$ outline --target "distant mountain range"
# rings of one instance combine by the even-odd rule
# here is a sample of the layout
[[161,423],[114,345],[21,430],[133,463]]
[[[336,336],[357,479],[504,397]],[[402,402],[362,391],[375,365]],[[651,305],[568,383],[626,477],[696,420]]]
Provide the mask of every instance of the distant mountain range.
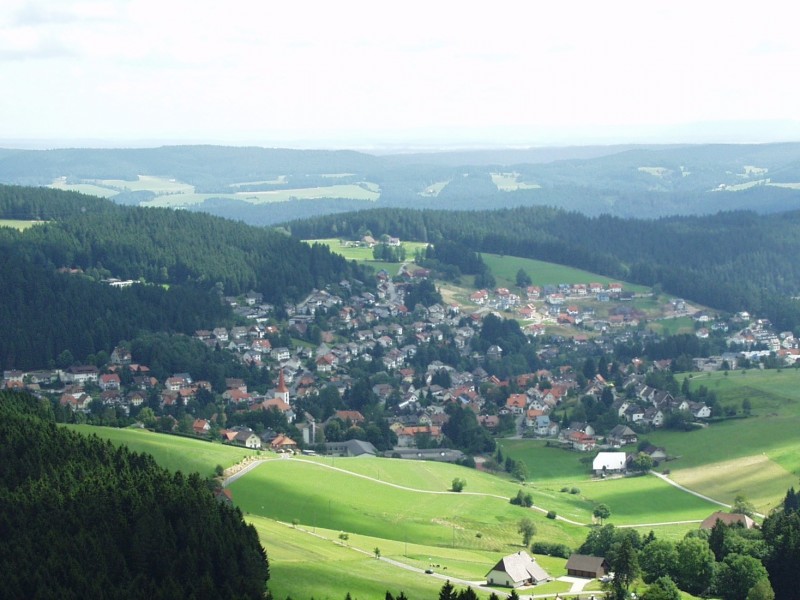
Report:
[[800,143],[771,144],[629,145],[475,150],[379,155],[347,150],[303,150],[216,146],[166,146],[157,148],[24,150],[0,148],[0,182],[71,189],[109,198],[120,204],[169,207],[200,211],[262,225],[280,223],[302,217],[373,208],[491,209],[524,206],[552,206],[593,216],[604,214],[623,217],[654,218],[671,215],[711,214],[720,211],[745,209],[763,213],[800,209]]

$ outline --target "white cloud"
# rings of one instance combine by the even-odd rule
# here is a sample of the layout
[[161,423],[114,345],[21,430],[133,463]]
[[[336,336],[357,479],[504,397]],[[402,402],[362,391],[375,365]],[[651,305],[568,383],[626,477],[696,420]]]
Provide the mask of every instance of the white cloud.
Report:
[[484,136],[526,128],[572,129],[623,126],[665,125],[717,119],[798,119],[800,90],[792,74],[800,63],[800,41],[779,0],[754,5],[678,0],[668,3],[574,1],[545,4],[507,0],[492,4],[414,0],[392,4],[354,0],[285,2],[182,0],[127,0],[91,2],[13,0],[0,19],[0,81],[14,81],[1,100],[0,136],[101,137],[109,135],[205,139],[257,139],[277,131],[286,136],[347,135],[354,131],[395,133],[431,129],[474,130]]

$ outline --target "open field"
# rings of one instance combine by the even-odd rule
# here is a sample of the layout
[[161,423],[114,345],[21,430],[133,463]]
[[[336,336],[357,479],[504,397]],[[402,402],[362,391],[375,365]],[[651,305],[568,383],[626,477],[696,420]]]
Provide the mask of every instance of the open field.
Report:
[[[531,259],[483,253],[482,256],[484,261],[491,269],[499,285],[504,285],[511,288],[516,287],[516,276],[519,269],[523,269],[530,277],[534,285],[550,285],[598,282],[604,284],[619,281],[614,279],[566,266]],[[624,282],[624,289],[638,293],[649,293],[649,288]]]
[[[588,528],[548,519],[541,512],[511,505],[507,499],[521,487],[519,483],[469,469],[446,464],[375,458],[275,458],[266,452],[267,461],[230,485],[234,500],[256,528],[269,554],[271,574],[270,588],[277,598],[341,598],[348,591],[363,598],[380,597],[387,590],[413,597],[435,597],[447,576],[474,582],[482,581],[489,568],[503,555],[520,550],[516,523],[525,515],[537,524],[536,539],[562,542],[574,548],[584,541]],[[554,510],[561,516],[578,517],[589,523],[591,509],[600,501],[610,505],[613,514],[609,522],[619,525],[705,518],[715,508],[652,477],[592,481],[574,453],[544,447],[540,442],[509,440],[503,442],[505,454],[519,453],[534,461],[533,483],[521,488],[535,496],[535,507]],[[151,452],[162,467],[207,473],[217,464],[226,466],[249,454],[247,450],[140,430],[71,426],[75,430],[99,435],[138,451]],[[677,540],[697,524],[640,527],[643,534],[653,529],[658,537]],[[541,556],[536,558],[555,578],[564,574],[564,559]],[[423,571],[434,563],[436,575],[404,569],[373,556],[377,546],[383,558],[392,559]],[[563,582],[554,582],[536,588],[535,593],[565,593],[569,587]],[[466,478],[467,486],[461,494],[446,491],[455,476]],[[582,490],[576,495],[561,492],[558,485],[567,480]],[[350,535],[345,546],[338,536],[341,531]],[[287,525],[296,520],[297,528]]]
[[380,196],[380,187],[373,183],[366,182],[358,184],[336,184],[332,186],[259,191],[237,192],[234,198],[257,204],[298,200],[328,198],[339,198],[370,201],[376,201]]
[[[274,460],[260,466],[229,486],[237,504],[246,512],[288,522],[298,519],[303,525],[321,527],[398,541],[407,539],[416,543],[502,552],[514,551],[519,538],[515,524],[524,516],[530,517],[537,525],[541,539],[558,539],[574,545],[581,543],[585,536],[585,528],[547,519],[541,512],[511,505],[508,500],[511,495],[496,497],[468,492],[470,479],[474,479],[472,470],[463,469],[463,476],[467,481],[467,487],[463,493],[423,491],[402,488],[370,480],[301,460]],[[409,460],[409,470],[420,464]],[[313,489],[309,489],[307,481],[314,481]]]
[[437,197],[442,190],[446,187],[450,180],[445,181],[437,182],[427,187],[426,189],[419,193],[420,196],[427,197]]
[[686,333],[692,333],[695,331],[694,326],[694,320],[689,316],[669,319],[663,319],[649,323],[648,327],[652,330],[665,336]]
[[[581,463],[580,459],[591,455],[545,446],[544,442],[536,440],[499,440],[500,446],[504,454],[525,462],[535,489],[540,494],[534,499],[546,508],[555,507],[564,502],[577,503],[588,508],[589,516],[596,504],[603,503],[609,506],[613,515],[609,522],[618,525],[630,525],[701,520],[716,509],[715,505],[679,490],[651,476],[600,480],[591,478],[590,465]],[[561,488],[580,489],[580,494],[562,493]],[[682,526],[682,531],[686,532],[687,526]],[[552,508],[562,515],[558,508]]]
[[[346,246],[341,240],[334,238],[329,239],[305,240],[308,244],[318,243],[327,245],[334,252],[340,254],[349,260],[355,260],[355,261],[373,266],[377,269],[387,267],[378,267],[377,264],[388,265],[387,271],[393,274],[396,274],[402,263],[383,263],[373,259],[373,249],[365,247],[360,247]],[[406,251],[407,262],[413,262],[414,255],[417,250],[424,250],[428,244],[423,242],[416,242],[404,241],[400,244]]]
[[131,451],[150,453],[159,465],[173,471],[179,470],[185,473],[197,472],[204,476],[212,476],[216,465],[228,467],[240,461],[246,456],[252,456],[256,451],[226,445],[148,431],[144,429],[129,428],[123,429],[85,425],[67,425],[65,426],[87,435],[95,434],[99,437],[107,439],[118,445],[127,445]]
[[[57,189],[72,190],[91,195],[109,198],[121,192],[150,191],[157,196],[141,205],[153,207],[173,207],[178,208],[199,204],[210,198],[219,198],[243,201],[255,204],[262,204],[295,200],[326,198],[374,201],[380,197],[380,187],[374,182],[365,182],[304,188],[283,189],[275,190],[270,187],[285,182],[281,179],[267,181],[232,184],[230,193],[197,193],[193,185],[169,178],[145,175],[139,175],[137,180],[119,180],[115,179],[87,180],[76,183],[69,183],[59,178],[49,186]],[[266,189],[255,191],[239,191],[240,186],[262,184]],[[347,174],[329,175],[332,181]]]
[[[448,576],[476,583],[483,581],[487,572],[502,555],[498,553],[437,547],[351,534],[345,543],[338,539],[339,531],[319,528],[292,527],[266,518],[248,515],[246,520],[253,524],[268,552],[271,576],[269,586],[275,598],[335,598],[339,600],[349,591],[354,598],[381,598],[387,590],[397,596],[402,589],[408,598],[435,598]],[[565,575],[565,559],[537,556],[537,560],[553,577]],[[569,589],[569,585],[562,582],[553,582],[536,588],[536,593],[562,593]],[[419,570],[407,570],[383,560],[375,560],[374,547],[380,548],[382,558],[394,560]],[[432,565],[436,575],[429,575],[423,572]],[[488,598],[488,593],[476,590],[480,598]],[[466,587],[457,583],[459,589]]]
[[520,174],[515,172],[507,173],[491,173],[492,181],[500,191],[512,191],[530,189],[539,189],[541,185],[522,182],[519,181]]
[[45,221],[23,220],[0,219],[0,227],[7,227],[15,229],[22,231],[31,227],[35,225],[43,223]]

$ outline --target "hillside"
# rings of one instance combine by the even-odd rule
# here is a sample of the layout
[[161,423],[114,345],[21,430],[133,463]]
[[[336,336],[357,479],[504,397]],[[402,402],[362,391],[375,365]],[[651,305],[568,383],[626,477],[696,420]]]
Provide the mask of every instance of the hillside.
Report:
[[461,210],[539,206],[552,206],[593,216],[608,214],[629,218],[652,218],[671,215],[711,214],[721,210],[753,210],[763,214],[800,208],[800,143],[676,146],[610,146],[479,150],[471,151],[373,155],[362,152],[214,146],[175,146],[135,149],[58,149],[41,151],[5,149],[0,152],[0,182],[55,187],[111,198],[119,204],[183,208],[260,224],[273,224],[304,216],[330,214],[370,207]]
[[214,499],[205,482],[199,476],[171,473],[156,465],[152,458],[54,426],[49,405],[29,396],[3,392],[0,396],[0,525],[4,538],[0,559],[5,597],[79,598],[166,598],[191,597],[262,598],[269,575],[266,553],[259,543],[255,529],[245,524],[240,511]]
[[[261,295],[261,302],[282,308],[283,301],[298,299],[313,288],[339,283],[342,279],[365,278],[360,269],[321,245],[308,246],[279,232],[196,213],[181,211],[117,206],[108,201],[68,192],[36,188],[0,186],[0,219],[42,220],[41,224],[22,230],[0,227],[0,277],[4,283],[0,292],[0,315],[6,331],[0,340],[0,367],[33,368],[49,364],[66,350],[78,359],[102,351],[109,353],[120,340],[133,338],[141,332],[179,332],[188,334],[233,320],[234,316],[222,297],[243,295],[251,291]],[[116,280],[120,287],[109,285]]]
[[623,219],[609,216],[591,217],[550,208],[533,207],[487,211],[425,211],[394,209],[363,211],[291,222],[288,226],[294,235],[306,239],[333,237],[356,239],[366,230],[374,236],[386,234],[410,240],[459,242],[473,251],[535,259],[562,264],[647,286],[658,286],[666,292],[718,309],[729,311],[749,310],[766,316],[781,329],[790,330],[800,326],[800,307],[791,298],[800,293],[800,268],[793,257],[800,249],[799,211],[760,216],[752,212],[728,212],[705,216],[664,218],[656,220]]

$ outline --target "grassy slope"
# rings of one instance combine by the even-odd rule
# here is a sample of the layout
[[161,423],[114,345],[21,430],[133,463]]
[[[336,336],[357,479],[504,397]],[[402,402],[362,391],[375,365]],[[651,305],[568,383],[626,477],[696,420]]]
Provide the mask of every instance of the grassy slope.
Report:
[[[424,492],[397,488],[381,482],[376,482],[300,460],[277,460],[262,465],[230,486],[237,504],[246,512],[288,522],[296,520],[303,524],[399,541],[406,539],[427,545],[460,547],[501,552],[513,551],[518,539],[516,525],[520,518],[527,516],[536,521],[541,537],[579,543],[585,535],[585,529],[546,519],[542,513],[510,505],[506,496],[498,498],[470,493]],[[312,489],[306,484],[311,481],[315,482]]]
[[749,399],[752,405],[752,417],[716,423],[705,429],[684,434],[662,431],[647,436],[653,443],[667,447],[669,453],[680,458],[663,465],[669,468],[673,479],[730,504],[737,494],[744,494],[760,512],[765,512],[779,501],[790,486],[796,486],[800,470],[800,455],[797,451],[797,432],[800,427],[800,371],[793,369],[763,371],[734,371],[726,375],[722,372],[701,375],[695,374],[690,380],[691,389],[697,389],[702,385],[715,392],[723,405],[740,408],[743,399]]
[[254,454],[252,450],[175,436],[151,432],[147,430],[130,428],[122,429],[84,425],[66,425],[71,428],[87,435],[95,434],[103,438],[110,439],[114,444],[127,445],[132,451],[150,453],[160,465],[172,471],[197,472],[204,476],[212,476],[216,465],[228,467],[240,461],[246,456]]
[[[482,254],[484,262],[489,266],[499,285],[505,285],[513,288],[516,284],[516,276],[519,269],[523,269],[530,277],[534,285],[550,285],[598,282],[604,284],[619,281],[585,271],[561,265],[530,259],[492,254]],[[625,290],[641,293],[649,292],[649,288],[627,283],[623,283]]]
[[[374,547],[380,548],[382,557],[399,561],[423,571],[433,565],[437,575],[448,576],[475,582],[482,581],[487,571],[499,557],[497,553],[434,547],[351,534],[345,544],[340,541],[336,530],[296,528],[262,517],[246,517],[256,528],[269,553],[271,577],[269,588],[277,599],[291,594],[292,598],[341,599],[348,590],[354,598],[380,598],[389,590],[396,596],[402,589],[409,598],[435,598],[444,582],[440,577],[406,570],[374,558]],[[548,572],[555,577],[565,574],[565,560],[540,555],[537,559]],[[555,582],[537,588],[537,593],[565,592],[569,584]],[[483,599],[489,595],[484,592],[477,592]]]

